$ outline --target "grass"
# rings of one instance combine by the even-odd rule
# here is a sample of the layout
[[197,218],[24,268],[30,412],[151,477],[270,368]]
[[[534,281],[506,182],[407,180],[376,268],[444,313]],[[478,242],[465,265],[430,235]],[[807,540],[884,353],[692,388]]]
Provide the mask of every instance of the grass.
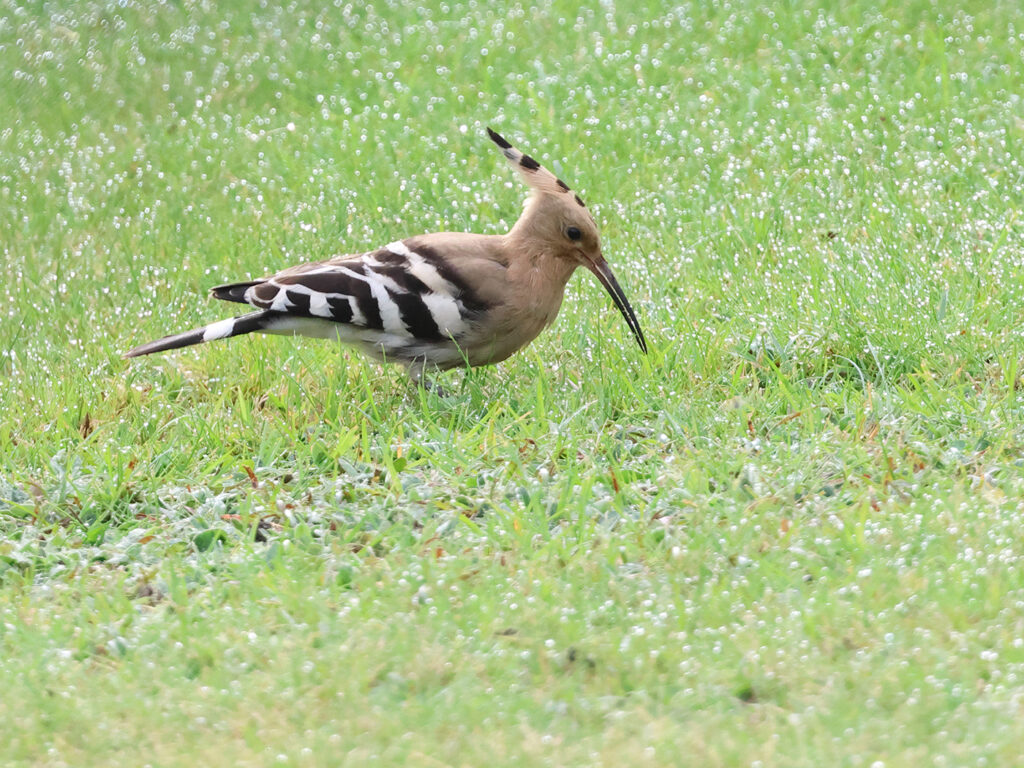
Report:
[[[440,6],[128,2],[5,3],[0,10],[0,260],[0,675],[4,765],[422,765],[993,766],[1018,764],[1024,687],[1022,340],[1024,295],[1023,10],[1014,2],[847,2],[841,9],[747,3],[496,6],[454,1]],[[411,389],[400,374],[325,342],[251,337],[127,363],[119,354],[137,343],[224,316],[205,296],[209,286],[435,229],[501,232],[517,217],[524,191],[483,133],[491,124],[579,189],[602,227],[605,248],[652,344],[646,359],[591,276],[574,278],[556,326],[501,367],[446,374],[447,399]]]

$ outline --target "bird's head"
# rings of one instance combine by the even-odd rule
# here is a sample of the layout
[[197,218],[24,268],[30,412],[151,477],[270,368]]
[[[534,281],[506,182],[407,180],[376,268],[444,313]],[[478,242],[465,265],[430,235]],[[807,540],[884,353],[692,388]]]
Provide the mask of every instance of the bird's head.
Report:
[[535,240],[541,248],[555,256],[586,267],[598,278],[625,319],[643,352],[647,354],[647,345],[638,321],[610,266],[602,254],[599,233],[596,223],[583,201],[567,184],[542,166],[534,159],[518,150],[499,134],[488,127],[488,135],[533,191],[523,216],[517,226],[524,228],[523,237]]

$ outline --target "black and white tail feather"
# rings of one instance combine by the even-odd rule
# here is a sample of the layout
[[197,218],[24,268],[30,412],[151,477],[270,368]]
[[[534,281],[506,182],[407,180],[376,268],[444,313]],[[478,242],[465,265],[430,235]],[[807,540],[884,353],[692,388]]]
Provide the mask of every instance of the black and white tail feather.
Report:
[[238,317],[225,319],[196,329],[168,336],[136,347],[124,355],[127,358],[136,357],[190,346],[218,339],[267,330],[273,322],[273,315],[279,314],[268,311],[257,311]]

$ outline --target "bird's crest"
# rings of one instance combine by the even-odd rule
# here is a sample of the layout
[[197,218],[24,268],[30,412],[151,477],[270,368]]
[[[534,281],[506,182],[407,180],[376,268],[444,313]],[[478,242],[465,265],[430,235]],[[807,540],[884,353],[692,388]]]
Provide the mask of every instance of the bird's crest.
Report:
[[586,207],[579,195],[573,195],[571,188],[563,181],[545,168],[533,158],[517,149],[501,135],[488,127],[487,132],[492,141],[498,146],[511,165],[516,169],[527,184],[537,192],[554,195],[570,195],[580,207]]

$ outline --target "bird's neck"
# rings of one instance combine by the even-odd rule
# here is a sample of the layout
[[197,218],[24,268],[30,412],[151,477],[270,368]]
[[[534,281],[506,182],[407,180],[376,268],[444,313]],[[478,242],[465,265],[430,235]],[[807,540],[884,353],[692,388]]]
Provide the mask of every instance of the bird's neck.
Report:
[[538,321],[538,331],[552,321],[560,308],[566,285],[576,268],[576,263],[550,248],[545,248],[542,240],[530,236],[530,229],[520,230],[516,226],[505,239],[504,249],[508,257],[507,278],[515,286],[516,304]]
[[523,212],[504,240],[505,248],[509,258],[510,271],[524,275],[529,274],[543,280],[545,284],[560,294],[578,264],[567,254],[558,252],[557,244],[552,244],[545,234],[551,231],[550,223],[544,219],[551,214],[543,209],[538,198],[532,196],[527,202]]

